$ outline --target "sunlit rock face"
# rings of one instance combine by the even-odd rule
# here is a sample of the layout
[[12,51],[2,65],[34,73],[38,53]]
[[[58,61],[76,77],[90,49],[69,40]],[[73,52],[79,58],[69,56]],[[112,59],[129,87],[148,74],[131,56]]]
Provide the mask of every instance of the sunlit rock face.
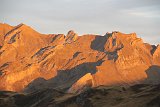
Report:
[[156,48],[153,54],[153,60],[155,65],[160,65],[160,43]]
[[7,24],[0,23],[0,49],[2,47],[4,40],[5,33],[6,35],[8,31],[9,32],[13,27]]
[[137,38],[135,33],[131,34],[123,34],[119,32],[114,32],[111,34],[107,34],[110,35],[111,35],[106,42],[105,47],[105,51],[108,57],[108,60],[104,61],[101,65],[97,67],[98,70],[99,71],[94,74],[95,81],[95,85],[97,86],[107,84],[107,85],[118,84],[127,84],[139,82],[144,79],[147,78],[145,71],[148,67],[152,65],[152,56],[149,50],[147,50],[143,42],[140,38]]
[[78,36],[73,30],[70,30],[66,36],[65,41],[67,43],[71,43],[75,41],[77,41],[75,40],[79,37]]
[[68,91],[69,93],[73,93],[80,92],[89,87],[92,87],[94,85],[93,78],[91,74],[92,73],[88,73],[86,74],[82,77],[75,83],[74,83]]
[[[139,83],[145,81],[148,77],[154,78],[154,75],[150,76],[150,73],[146,73],[150,67],[154,65],[160,66],[160,47],[144,43],[142,39],[138,38],[135,33],[128,34],[124,34],[120,32],[116,31],[111,33],[107,33],[103,36],[90,34],[79,36],[72,30],[68,32],[66,36],[63,34],[42,34],[34,30],[30,27],[24,24],[20,24],[14,27],[4,24],[0,24],[0,84],[1,82],[0,89],[2,90],[21,91],[25,90],[30,91],[48,87],[53,88],[64,90],[68,92],[77,92],[83,90],[83,88],[91,87],[95,87],[101,85],[129,85]],[[155,81],[159,81],[156,78]],[[151,72],[153,70],[149,70]]]

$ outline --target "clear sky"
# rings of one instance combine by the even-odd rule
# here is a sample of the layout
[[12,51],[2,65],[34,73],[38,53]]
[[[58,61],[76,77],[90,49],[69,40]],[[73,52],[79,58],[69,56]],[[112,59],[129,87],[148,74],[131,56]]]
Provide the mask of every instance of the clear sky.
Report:
[[7,23],[11,25],[16,25],[20,23],[24,23],[32,27],[41,33],[50,33],[48,34],[57,33],[62,33],[66,34],[70,30],[76,31],[79,35],[86,34],[90,33],[103,35],[107,32],[111,32],[115,30],[126,33],[135,32],[137,33],[139,37],[143,38],[144,42],[148,42],[152,44],[156,44],[160,43],[160,0],[0,0],[0,23]]

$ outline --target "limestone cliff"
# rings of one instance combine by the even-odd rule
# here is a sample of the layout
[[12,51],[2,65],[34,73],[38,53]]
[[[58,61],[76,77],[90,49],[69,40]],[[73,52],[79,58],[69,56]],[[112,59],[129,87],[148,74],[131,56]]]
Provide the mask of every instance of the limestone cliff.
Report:
[[[154,74],[153,76],[148,75],[151,73],[146,73],[147,69],[154,65],[160,66],[160,46],[155,47],[149,44],[144,43],[142,39],[137,37],[136,33],[126,34],[116,31],[111,33],[107,33],[103,36],[97,35],[93,35],[89,34],[80,36],[73,31],[69,31],[67,35],[61,34],[42,34],[34,30],[30,27],[24,24],[20,24],[17,26],[11,26],[4,24],[0,24],[0,45],[1,43],[0,52],[0,90],[22,91],[23,90],[30,91],[35,90],[40,88],[49,87],[63,90],[71,92],[77,92],[77,91],[87,87],[95,87],[101,85],[129,85],[139,83],[145,81],[148,77],[154,78]],[[155,81],[160,81],[156,79]],[[151,72],[153,71],[149,70]]]

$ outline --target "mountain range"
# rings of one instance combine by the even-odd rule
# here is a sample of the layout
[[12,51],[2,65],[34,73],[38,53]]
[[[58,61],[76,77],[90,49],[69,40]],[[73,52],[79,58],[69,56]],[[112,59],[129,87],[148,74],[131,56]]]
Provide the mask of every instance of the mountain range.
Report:
[[[149,107],[153,104],[157,104],[157,99],[160,100],[160,93],[158,92],[160,80],[160,45],[152,45],[148,43],[144,43],[142,39],[137,37],[136,33],[125,34],[118,31],[108,32],[104,35],[85,34],[80,36],[71,29],[66,35],[62,34],[41,34],[23,23],[16,26],[0,23],[0,91],[0,101],[0,105],[11,107],[31,107],[45,107],[51,105],[54,107],[65,107],[63,106],[72,107],[81,107],[104,106],[114,106],[114,102],[121,105],[115,107],[126,107],[130,105],[134,106],[130,103],[124,103],[135,95],[132,93],[136,93],[135,97],[141,101],[145,95],[148,95],[146,103]],[[97,103],[92,99],[87,99],[91,97],[96,97],[96,101],[103,98],[105,103],[101,102]],[[109,99],[108,93],[121,97],[119,98],[113,98]],[[48,102],[48,99],[53,99],[53,98],[58,100],[54,100],[53,105]],[[136,99],[132,99],[134,103],[135,100],[138,105],[136,106],[142,107],[141,103],[136,101]],[[111,100],[111,103],[106,103],[104,99]],[[129,93],[125,96],[129,96],[128,99],[124,96],[125,92]],[[40,101],[34,96],[39,96],[41,100]],[[4,98],[8,99],[9,103],[4,101]],[[13,104],[11,97],[14,97],[14,104]],[[154,97],[150,96],[151,93]],[[142,95],[143,97],[137,97]],[[82,97],[84,97],[82,101],[81,102]],[[155,105],[154,107],[160,107]],[[29,103],[24,101],[29,101]],[[78,98],[80,101],[77,101]]]

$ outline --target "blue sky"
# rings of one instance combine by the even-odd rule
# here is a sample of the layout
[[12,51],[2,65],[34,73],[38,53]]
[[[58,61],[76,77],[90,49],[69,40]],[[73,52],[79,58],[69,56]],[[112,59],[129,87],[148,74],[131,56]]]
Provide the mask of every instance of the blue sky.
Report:
[[7,23],[11,25],[16,25],[22,22],[32,27],[36,30],[42,33],[52,34],[53,33],[61,33],[66,34],[70,30],[76,31],[79,35],[86,34],[98,34],[103,35],[107,32],[111,32],[115,30],[126,33],[136,32],[139,37],[143,38],[144,42],[148,42],[152,44],[160,44],[160,0],[0,0],[0,23]]

